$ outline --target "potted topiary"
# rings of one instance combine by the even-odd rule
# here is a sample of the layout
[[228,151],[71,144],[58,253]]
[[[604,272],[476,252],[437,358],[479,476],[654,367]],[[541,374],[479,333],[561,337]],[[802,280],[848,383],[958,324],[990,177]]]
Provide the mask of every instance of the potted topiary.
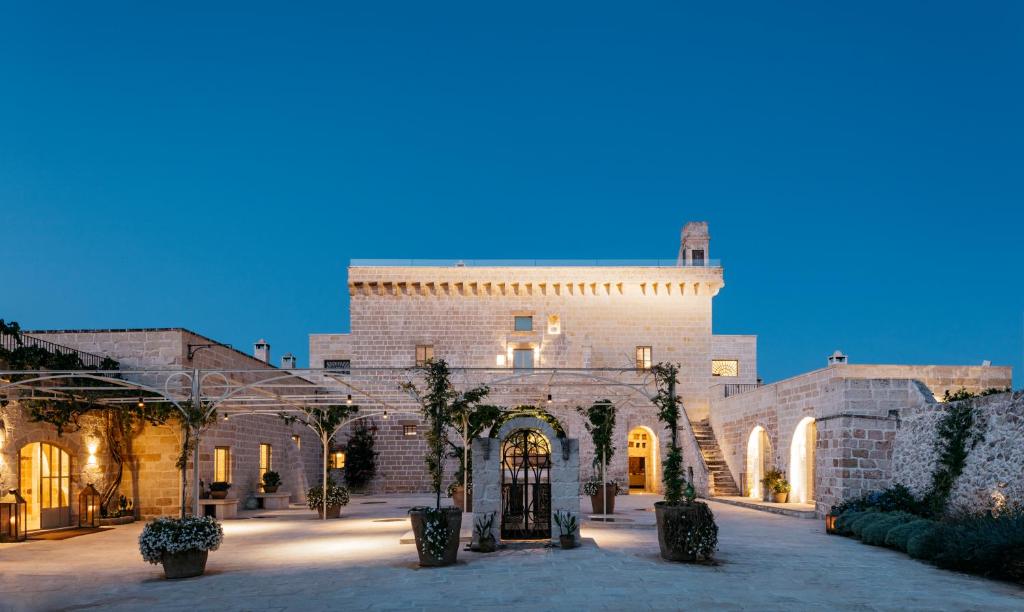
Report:
[[781,471],[776,468],[768,469],[761,481],[766,493],[766,501],[771,501],[775,503],[786,503],[791,487]]
[[474,527],[475,537],[475,541],[471,545],[471,550],[486,553],[495,552],[496,548],[496,540],[493,533],[493,527],[495,516],[495,512],[489,512],[477,517]]
[[326,506],[326,518],[331,519],[340,518],[341,507],[347,505],[350,500],[350,494],[347,488],[343,486],[335,484],[332,478],[328,478],[327,483],[327,496],[325,501],[323,494],[323,489],[322,485],[317,485],[308,490],[306,496],[307,505],[310,510],[316,510],[320,519],[325,519],[324,509]]
[[431,487],[436,500],[434,507],[422,506],[410,508],[409,514],[421,566],[444,566],[454,564],[458,554],[462,516],[462,510],[456,507],[441,508],[442,483],[448,438],[447,429],[452,423],[453,415],[466,410],[475,405],[489,393],[489,388],[484,386],[461,392],[455,390],[451,384],[449,368],[444,360],[428,360],[423,367],[425,375],[425,389],[422,394],[411,381],[401,386],[421,405],[423,415],[428,425],[426,439],[428,451],[424,459],[431,478]]
[[670,561],[687,562],[710,559],[717,545],[718,530],[713,514],[707,504],[695,500],[696,495],[691,482],[686,484],[683,477],[682,454],[677,440],[678,424],[681,415],[685,418],[681,403],[675,393],[679,365],[659,363],[652,370],[658,391],[652,401],[657,406],[659,420],[665,423],[670,433],[670,445],[663,465],[664,501],[655,503],[659,545],[662,558]]
[[210,497],[213,499],[225,499],[231,486],[230,483],[222,481],[210,482]]
[[279,474],[275,471],[269,470],[264,473],[262,478],[263,490],[266,493],[276,493],[281,483],[281,479]]
[[578,531],[578,524],[576,516],[570,512],[565,510],[557,510],[554,514],[554,520],[560,531],[559,541],[561,549],[571,549],[577,546],[576,532]]
[[584,494],[590,496],[593,514],[613,514],[615,498],[618,488],[616,483],[607,481],[607,470],[615,451],[613,440],[616,413],[616,409],[610,400],[605,399],[597,402],[588,408],[577,407],[577,412],[585,417],[584,425],[591,435],[594,448],[593,467],[599,471],[584,486]]
[[174,579],[198,576],[204,573],[209,551],[218,549],[223,540],[223,531],[221,525],[212,517],[189,517],[178,519],[162,517],[152,520],[145,526],[139,538],[140,551],[144,560],[153,564],[162,563],[166,579]]

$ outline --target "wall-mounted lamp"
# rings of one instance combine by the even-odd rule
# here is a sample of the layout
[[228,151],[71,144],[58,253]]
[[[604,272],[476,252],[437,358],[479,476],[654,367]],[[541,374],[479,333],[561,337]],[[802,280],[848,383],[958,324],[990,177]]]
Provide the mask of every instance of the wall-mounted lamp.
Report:
[[499,367],[505,367],[506,365],[506,356],[502,354],[498,354],[497,356],[496,354],[496,366]]
[[226,413],[225,412],[223,419],[224,421],[228,421],[229,419],[229,415]]
[[352,403],[352,396],[353,395],[349,394],[347,395],[346,404],[351,405]]
[[98,447],[98,443],[95,441],[90,441],[87,445],[87,449],[89,454],[87,461],[87,466],[97,466],[97,461],[96,454]]
[[141,409],[145,407],[144,399],[140,396],[138,399],[137,403],[137,407]]
[[553,399],[551,394],[549,393],[547,396],[547,403],[550,404],[552,403]]
[[5,422],[0,418],[0,450],[4,447],[6,440],[7,436],[7,432]]
[[383,420],[388,420],[389,418],[389,416],[387,411],[386,409],[383,413]]

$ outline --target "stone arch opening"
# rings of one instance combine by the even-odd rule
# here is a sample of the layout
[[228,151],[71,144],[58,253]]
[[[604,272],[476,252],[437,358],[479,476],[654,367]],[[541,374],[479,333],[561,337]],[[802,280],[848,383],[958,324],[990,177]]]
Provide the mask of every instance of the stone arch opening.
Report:
[[627,433],[628,483],[630,493],[655,493],[657,489],[660,457],[658,437],[651,428],[644,426],[636,426]]
[[26,501],[27,519],[28,530],[49,529],[71,525],[71,458],[67,450],[50,442],[31,442],[23,446],[19,451],[19,468],[18,472],[19,492]]
[[503,539],[548,539],[551,533],[551,443],[543,434],[535,429],[520,429],[512,432],[501,441],[501,534]]
[[751,432],[748,438],[746,458],[746,478],[745,489],[748,497],[759,499],[764,498],[765,491],[761,481],[770,466],[771,448],[769,439],[766,429],[759,424]]
[[810,504],[814,502],[815,454],[817,436],[815,420],[811,417],[805,417],[798,424],[793,435],[790,451],[789,474],[788,478],[792,488],[790,494],[789,502]]

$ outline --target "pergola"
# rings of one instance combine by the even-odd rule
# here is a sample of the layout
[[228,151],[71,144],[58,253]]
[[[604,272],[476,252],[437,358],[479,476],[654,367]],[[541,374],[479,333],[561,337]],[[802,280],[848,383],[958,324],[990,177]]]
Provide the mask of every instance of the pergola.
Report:
[[[421,407],[413,397],[401,389],[401,383],[415,381],[423,369],[412,367],[350,367],[343,370],[321,369],[194,369],[176,368],[121,370],[0,370],[0,400],[39,400],[68,401],[87,397],[89,402],[101,406],[164,404],[177,410],[194,441],[192,473],[193,514],[199,515],[199,438],[213,414],[227,418],[237,415],[307,415],[332,406],[357,405],[360,410],[328,431],[303,420],[318,434],[323,445],[323,481],[325,506],[327,495],[327,450],[333,436],[351,422],[376,416],[386,419],[393,415],[419,415]],[[465,388],[486,385],[492,389],[491,404],[502,398],[530,399],[540,406],[551,403],[554,389],[622,389],[639,395],[646,403],[656,395],[651,372],[634,368],[538,368],[530,369],[451,367],[454,385]],[[468,453],[469,442],[463,430],[464,450]],[[189,412],[192,405],[200,406],[201,413]],[[182,512],[185,507],[183,486]]]

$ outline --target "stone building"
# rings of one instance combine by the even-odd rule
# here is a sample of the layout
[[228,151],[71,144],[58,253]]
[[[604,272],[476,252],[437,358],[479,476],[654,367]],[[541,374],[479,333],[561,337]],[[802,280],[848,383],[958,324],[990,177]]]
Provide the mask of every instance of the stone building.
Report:
[[[59,435],[51,424],[31,422],[17,400],[0,409],[0,487],[18,488],[29,503],[29,527],[34,529],[66,526],[77,522],[77,494],[89,483],[100,488],[114,469],[105,445],[102,418],[86,415],[77,426]],[[205,430],[200,443],[200,478],[208,483],[220,479],[231,482],[229,497],[241,500],[258,491],[260,474],[267,469],[278,471],[293,501],[300,501],[310,482],[318,482],[321,464],[319,439],[303,426],[287,425],[277,416],[260,414],[220,418]],[[120,362],[121,370],[134,370],[133,379],[159,378],[159,373],[193,368],[235,371],[227,376],[245,378],[244,371],[267,371],[273,365],[184,328],[153,329],[41,330],[24,332],[27,338],[75,350],[88,357],[109,357]],[[182,434],[175,421],[159,426],[146,425],[132,441],[119,492],[131,500],[140,517],[177,514],[181,500],[181,478],[175,464],[181,448]]]

